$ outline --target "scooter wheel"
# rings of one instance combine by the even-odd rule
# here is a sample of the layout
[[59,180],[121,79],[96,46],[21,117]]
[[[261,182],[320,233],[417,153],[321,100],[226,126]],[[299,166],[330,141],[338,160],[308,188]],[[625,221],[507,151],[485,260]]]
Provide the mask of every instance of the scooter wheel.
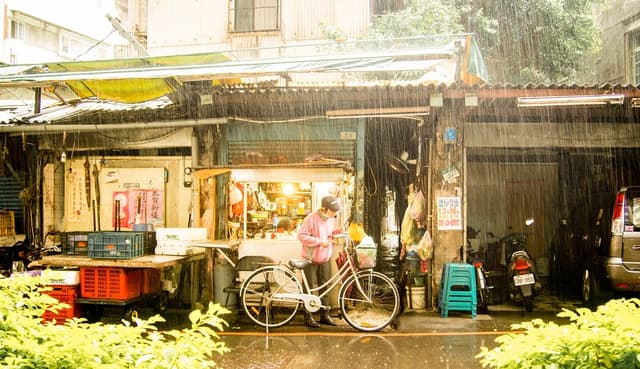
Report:
[[533,310],[533,300],[532,296],[525,296],[527,297],[523,297],[523,301],[524,307],[526,312],[532,312]]

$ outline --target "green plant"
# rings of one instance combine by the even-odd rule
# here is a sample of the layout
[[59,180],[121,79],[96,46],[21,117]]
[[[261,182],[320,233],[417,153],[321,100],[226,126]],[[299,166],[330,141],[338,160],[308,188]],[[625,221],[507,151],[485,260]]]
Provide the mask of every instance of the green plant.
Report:
[[229,351],[216,332],[228,325],[220,316],[230,312],[217,304],[210,303],[206,312],[195,310],[189,314],[190,328],[179,330],[159,331],[154,324],[165,321],[159,314],[146,320],[137,320],[133,323],[115,324],[89,323],[83,318],[75,318],[60,325],[44,321],[41,317],[45,310],[55,311],[68,306],[41,292],[48,290],[39,277],[21,277],[0,279],[0,368],[54,369],[113,368],[163,369],[198,368],[215,368],[214,355],[221,355]]
[[507,369],[541,369],[548,368],[553,369],[578,368],[582,369],[601,368],[624,369],[640,368],[640,298],[611,300],[594,311],[584,308],[579,308],[575,312],[564,308],[558,317],[569,319],[569,324],[559,325],[552,322],[544,322],[539,319],[512,325],[512,329],[520,331],[497,337],[496,341],[500,346],[490,350],[484,346],[477,356],[484,367]]

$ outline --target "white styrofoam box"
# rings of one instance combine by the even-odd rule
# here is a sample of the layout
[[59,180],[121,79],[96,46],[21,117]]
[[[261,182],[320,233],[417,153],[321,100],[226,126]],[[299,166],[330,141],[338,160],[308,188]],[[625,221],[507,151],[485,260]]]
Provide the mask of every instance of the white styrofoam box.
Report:
[[161,247],[178,248],[186,248],[191,247],[192,243],[192,241],[180,240],[162,239],[164,240],[157,240],[157,246]]
[[46,280],[48,284],[59,285],[76,285],[80,284],[80,270],[64,270],[50,269],[46,269],[42,271],[42,277]]
[[190,255],[199,253],[204,252],[204,249],[195,247],[182,247],[160,246],[155,247],[155,255],[170,255],[179,256]]
[[190,241],[207,240],[207,228],[156,228],[156,240],[163,240]]

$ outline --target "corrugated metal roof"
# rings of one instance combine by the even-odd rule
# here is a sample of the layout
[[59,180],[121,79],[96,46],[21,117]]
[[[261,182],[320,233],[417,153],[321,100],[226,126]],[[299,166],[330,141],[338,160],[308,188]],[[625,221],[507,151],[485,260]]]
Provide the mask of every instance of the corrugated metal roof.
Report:
[[128,112],[161,110],[174,104],[168,97],[162,97],[155,100],[132,104],[104,101],[93,99],[84,100],[77,103],[72,104],[53,106],[42,110],[42,112],[35,114],[31,111],[24,109],[10,110],[0,111],[0,124],[11,125],[18,123],[26,124],[53,123],[57,121],[64,120],[86,114],[92,114],[98,112],[107,113]]
[[[214,86],[192,90],[186,103],[174,103],[166,97],[142,103],[129,104],[88,99],[72,104],[44,108],[37,115],[23,108],[14,110],[0,110],[0,133],[3,125],[32,124],[95,124],[126,122],[164,121],[193,119],[198,120],[213,118],[219,119],[241,117],[256,117],[261,120],[285,119],[312,115],[323,116],[326,110],[351,108],[421,106],[429,105],[429,94],[440,92],[447,99],[462,99],[468,94],[477,94],[481,106],[503,100],[512,109],[516,109],[515,98],[526,96],[586,95],[612,93],[625,95],[625,105],[620,107],[628,110],[632,105],[632,99],[640,97],[639,86],[618,84],[584,85],[532,85],[488,84],[478,85],[456,84],[451,85],[434,83],[421,85],[330,86],[278,87],[260,85]],[[209,103],[201,104],[202,95],[212,95]]]

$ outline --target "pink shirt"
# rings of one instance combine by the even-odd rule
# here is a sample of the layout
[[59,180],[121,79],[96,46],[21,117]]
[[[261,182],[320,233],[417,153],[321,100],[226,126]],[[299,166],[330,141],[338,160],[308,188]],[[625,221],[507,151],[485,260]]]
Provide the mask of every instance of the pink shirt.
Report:
[[[298,230],[297,238],[302,244],[302,248],[301,257],[312,260],[315,264],[321,264],[329,261],[332,255],[332,244],[330,241],[331,236],[335,228],[335,218],[328,218],[321,215],[320,211],[315,211],[307,216]],[[329,241],[329,247],[320,247],[319,244],[323,241]]]

